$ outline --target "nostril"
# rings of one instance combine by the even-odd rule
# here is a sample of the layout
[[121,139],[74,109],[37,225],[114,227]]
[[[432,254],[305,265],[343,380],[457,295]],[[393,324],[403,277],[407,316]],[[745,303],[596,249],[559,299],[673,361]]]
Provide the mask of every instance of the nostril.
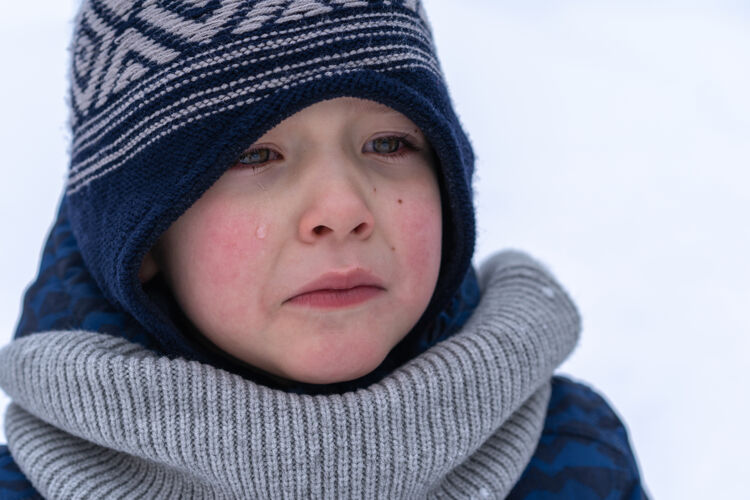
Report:
[[[320,224],[312,228],[312,233],[316,236],[323,236],[336,231],[332,228],[324,224]],[[351,230],[351,234],[354,234],[359,236],[363,236],[369,233],[370,229],[370,224],[367,222],[362,222]]]

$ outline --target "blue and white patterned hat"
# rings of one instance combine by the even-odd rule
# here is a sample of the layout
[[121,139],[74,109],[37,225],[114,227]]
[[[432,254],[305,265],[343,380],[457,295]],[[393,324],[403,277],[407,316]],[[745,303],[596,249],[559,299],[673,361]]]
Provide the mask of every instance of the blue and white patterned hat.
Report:
[[140,285],[137,275],[142,259],[163,232],[216,181],[246,147],[285,118],[318,101],[343,96],[365,98],[385,104],[406,115],[421,128],[437,153],[444,215],[443,263],[436,291],[424,317],[434,317],[448,304],[469,270],[475,237],[471,184],[474,153],[452,107],[421,1],[413,0],[85,0],[77,18],[72,48],[71,99],[72,152],[64,203],[84,261],[108,300],[125,310],[153,332],[165,353],[195,357],[196,347],[160,314]]

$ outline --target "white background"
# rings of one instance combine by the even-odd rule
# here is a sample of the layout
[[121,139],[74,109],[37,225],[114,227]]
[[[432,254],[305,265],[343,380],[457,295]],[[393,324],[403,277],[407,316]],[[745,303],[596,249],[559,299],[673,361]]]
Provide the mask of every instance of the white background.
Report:
[[[746,494],[748,390],[746,386],[750,340],[750,229],[750,8],[748,2],[723,0],[503,1],[426,0],[443,65],[460,116],[473,141],[479,159],[475,185],[479,223],[477,261],[505,246],[524,249],[547,263],[576,299],[585,320],[582,342],[562,370],[601,389],[627,422],[648,489],[656,499],[743,498]],[[67,52],[75,0],[6,3],[0,23],[0,60],[4,69],[0,81],[0,140],[4,177],[0,190],[0,346],[9,340],[18,316],[22,290],[34,276],[44,238],[53,218],[67,164],[66,96]]]

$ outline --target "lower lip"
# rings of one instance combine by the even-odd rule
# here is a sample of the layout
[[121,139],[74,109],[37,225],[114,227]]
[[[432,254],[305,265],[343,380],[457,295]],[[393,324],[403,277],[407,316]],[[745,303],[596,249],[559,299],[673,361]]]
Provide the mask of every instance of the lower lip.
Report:
[[384,289],[373,286],[359,286],[350,289],[340,290],[320,290],[299,295],[292,298],[287,302],[293,304],[311,307],[330,309],[348,307],[360,304],[372,299],[384,292]]

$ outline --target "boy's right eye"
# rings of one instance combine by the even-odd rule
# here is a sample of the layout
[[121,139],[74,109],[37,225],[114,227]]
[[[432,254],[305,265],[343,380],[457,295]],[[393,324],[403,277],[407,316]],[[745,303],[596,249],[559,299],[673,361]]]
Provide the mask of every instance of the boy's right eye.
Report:
[[241,154],[233,166],[233,168],[247,168],[255,170],[269,162],[280,159],[281,155],[272,149],[265,147],[256,147],[247,150]]

